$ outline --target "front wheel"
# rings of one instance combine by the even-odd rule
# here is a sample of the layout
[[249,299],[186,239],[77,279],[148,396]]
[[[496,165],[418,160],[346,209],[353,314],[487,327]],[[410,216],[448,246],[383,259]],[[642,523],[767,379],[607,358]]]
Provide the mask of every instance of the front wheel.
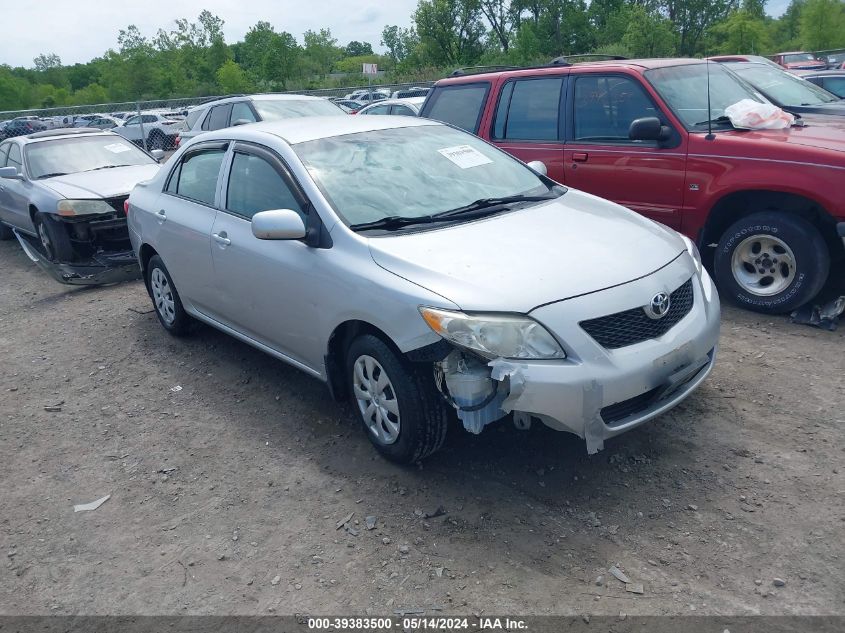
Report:
[[812,300],[823,287],[829,273],[830,261],[828,249],[819,231],[810,222],[800,217],[780,212],[761,212],[742,218],[729,227],[720,239],[715,255],[714,266],[716,281],[723,296],[728,296],[741,306],[761,313],[774,314],[789,312]]
[[157,316],[161,324],[167,331],[175,336],[182,336],[187,334],[192,320],[185,310],[171,277],[159,255],[154,255],[150,260],[147,266],[147,284],[150,295],[153,301]]
[[389,460],[405,464],[415,463],[438,450],[444,444],[448,423],[447,410],[434,384],[433,373],[425,374],[400,357],[378,337],[368,334],[355,339],[348,350],[346,368],[352,403],[368,437],[378,451]]
[[73,261],[74,255],[73,247],[66,227],[62,225],[51,217],[45,214],[38,212],[34,214],[33,223],[39,238],[44,253],[48,260],[54,263],[64,262],[68,263]]

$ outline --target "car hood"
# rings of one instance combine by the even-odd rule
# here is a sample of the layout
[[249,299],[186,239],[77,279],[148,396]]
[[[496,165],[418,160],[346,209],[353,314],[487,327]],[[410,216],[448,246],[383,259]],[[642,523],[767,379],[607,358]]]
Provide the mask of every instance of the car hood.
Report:
[[815,114],[801,115],[806,126],[802,127],[796,126],[782,130],[732,130],[725,133],[735,143],[748,144],[749,152],[755,151],[767,158],[788,158],[786,151],[789,145],[819,148],[840,152],[845,152],[845,118],[837,116],[826,116]]
[[785,110],[800,114],[803,118],[807,115],[845,116],[845,99],[838,102],[834,102],[827,104],[804,106],[805,105],[793,106],[789,105],[781,106]]
[[664,226],[646,219],[625,208],[592,195],[571,189],[558,199],[475,221],[417,233],[371,238],[368,243],[374,261],[387,270],[446,298],[466,311],[505,311],[525,313],[540,305],[593,292],[632,281],[654,272],[679,256],[687,248],[678,234]]
[[127,195],[137,183],[154,177],[161,167],[157,164],[143,165],[121,167],[69,174],[37,181],[41,184],[51,189],[64,198],[79,199],[108,198],[118,196]]

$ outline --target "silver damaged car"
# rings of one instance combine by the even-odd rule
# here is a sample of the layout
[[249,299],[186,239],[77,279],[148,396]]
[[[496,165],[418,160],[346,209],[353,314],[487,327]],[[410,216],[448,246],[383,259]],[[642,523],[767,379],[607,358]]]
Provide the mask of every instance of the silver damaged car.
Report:
[[207,133],[182,146],[151,181],[137,185],[129,199],[129,232],[159,321],[172,335],[186,334],[193,320],[205,322],[326,382],[334,399],[349,400],[375,448],[392,461],[415,462],[438,450],[454,417],[472,433],[509,415],[520,429],[537,422],[584,437],[589,454],[602,449],[605,440],[633,428],[674,407],[698,387],[713,367],[719,331],[720,301],[693,243],[675,232],[608,201],[560,185],[545,177],[542,164],[526,165],[463,131],[429,120],[406,117],[343,117],[254,124]]

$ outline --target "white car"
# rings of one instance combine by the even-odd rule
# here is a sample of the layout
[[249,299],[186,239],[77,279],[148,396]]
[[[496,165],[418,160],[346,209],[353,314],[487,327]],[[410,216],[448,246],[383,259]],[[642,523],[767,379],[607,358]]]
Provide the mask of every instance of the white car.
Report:
[[177,144],[176,139],[183,122],[159,113],[143,112],[139,115],[129,116],[124,122],[122,126],[114,128],[114,132],[138,145],[143,147],[146,139],[146,149],[150,151],[159,149],[166,150],[175,148]]
[[414,98],[394,99],[387,99],[376,102],[364,107],[357,112],[358,115],[390,115],[413,116],[418,116],[421,108],[425,100],[425,97],[412,97]]

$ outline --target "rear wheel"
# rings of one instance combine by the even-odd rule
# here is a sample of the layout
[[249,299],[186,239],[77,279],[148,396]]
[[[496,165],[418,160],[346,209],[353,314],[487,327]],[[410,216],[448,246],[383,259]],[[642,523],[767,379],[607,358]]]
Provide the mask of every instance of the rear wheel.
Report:
[[66,227],[48,215],[38,212],[34,216],[33,221],[44,255],[52,262],[72,262],[74,255],[73,248]]
[[446,408],[434,385],[433,373],[425,374],[400,357],[378,337],[368,334],[355,339],[348,350],[346,367],[352,403],[368,437],[378,451],[389,460],[405,464],[415,463],[438,450],[444,444],[448,420]]
[[175,336],[183,336],[188,332],[192,319],[184,309],[181,300],[170,275],[159,256],[155,254],[149,261],[147,267],[147,285],[156,310],[156,314],[161,324],[167,331]]
[[721,236],[715,256],[714,265],[716,280],[723,295],[727,295],[740,305],[758,312],[773,314],[789,312],[812,300],[822,288],[829,273],[830,259],[827,247],[819,231],[808,221],[798,216],[776,212],[762,212],[750,215],[737,221]]

